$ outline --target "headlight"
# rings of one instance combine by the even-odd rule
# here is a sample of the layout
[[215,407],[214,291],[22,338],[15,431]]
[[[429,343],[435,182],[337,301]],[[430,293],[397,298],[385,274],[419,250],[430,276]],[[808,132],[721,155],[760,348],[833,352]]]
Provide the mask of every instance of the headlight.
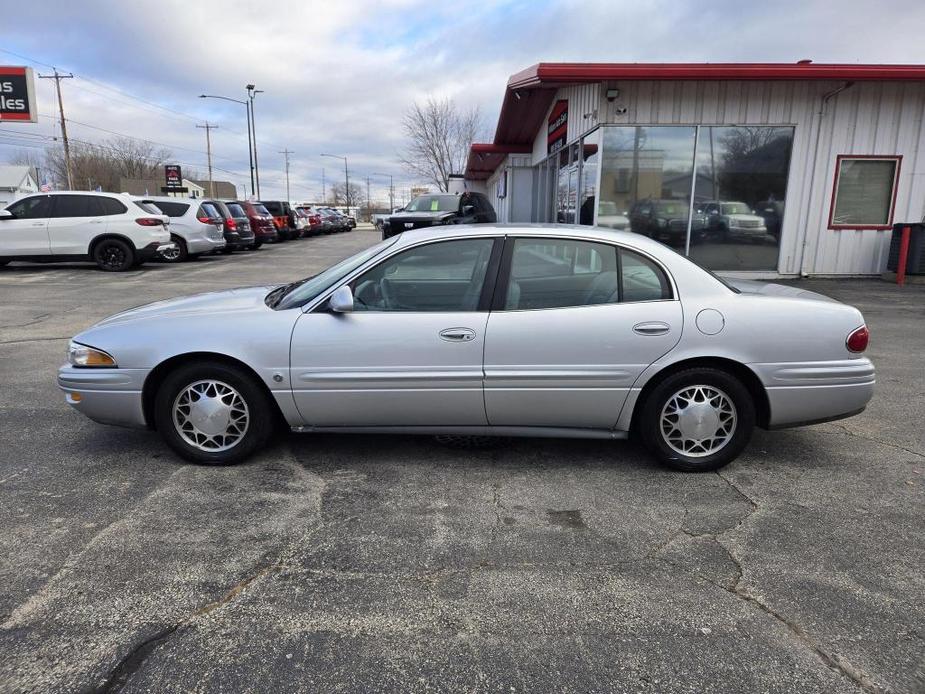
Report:
[[68,360],[70,364],[80,367],[113,367],[117,366],[113,357],[104,351],[75,342],[70,342],[68,349]]

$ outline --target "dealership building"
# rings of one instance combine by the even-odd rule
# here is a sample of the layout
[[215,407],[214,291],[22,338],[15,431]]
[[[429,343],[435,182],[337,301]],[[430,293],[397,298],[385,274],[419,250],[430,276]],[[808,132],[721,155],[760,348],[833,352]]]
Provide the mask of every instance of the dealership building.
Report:
[[835,65],[803,61],[793,64],[609,64],[539,63],[509,78],[493,142],[472,144],[465,173],[467,187],[488,192],[501,222],[550,222],[597,225],[645,234],[668,244],[709,269],[745,277],[878,275],[886,270],[893,222],[922,222],[925,207],[925,65]]

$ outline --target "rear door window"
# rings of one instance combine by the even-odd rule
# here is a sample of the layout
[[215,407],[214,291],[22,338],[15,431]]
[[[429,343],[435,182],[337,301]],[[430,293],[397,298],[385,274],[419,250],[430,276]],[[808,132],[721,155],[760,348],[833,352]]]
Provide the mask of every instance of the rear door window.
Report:
[[53,218],[77,218],[97,216],[100,214],[98,207],[94,204],[95,200],[92,196],[80,195],[61,195],[56,197],[56,201]]

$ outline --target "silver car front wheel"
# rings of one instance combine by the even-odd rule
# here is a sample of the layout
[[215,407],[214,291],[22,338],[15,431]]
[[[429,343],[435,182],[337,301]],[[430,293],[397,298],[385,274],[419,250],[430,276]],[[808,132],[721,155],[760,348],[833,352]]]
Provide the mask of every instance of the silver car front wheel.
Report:
[[228,450],[238,444],[246,434],[250,420],[248,406],[238,391],[226,383],[214,380],[202,380],[191,384],[179,393],[174,402],[173,409],[173,419],[177,432],[183,440],[191,446],[205,452],[219,452]]
[[681,389],[670,396],[661,411],[660,430],[666,444],[673,450],[683,455],[694,458],[709,456],[719,451],[729,443],[735,433],[737,416],[735,406],[727,394],[718,388],[708,385],[695,385]]

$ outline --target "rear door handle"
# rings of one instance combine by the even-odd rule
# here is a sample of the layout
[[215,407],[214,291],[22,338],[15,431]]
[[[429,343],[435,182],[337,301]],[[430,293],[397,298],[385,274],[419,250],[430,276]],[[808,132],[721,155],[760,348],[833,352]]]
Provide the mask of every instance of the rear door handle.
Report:
[[661,322],[645,322],[637,324],[633,327],[633,331],[639,335],[648,336],[657,336],[666,334],[670,331],[670,327],[668,324]]
[[474,340],[476,336],[476,334],[474,330],[467,328],[449,328],[439,332],[439,337],[444,340],[452,342],[466,342]]

